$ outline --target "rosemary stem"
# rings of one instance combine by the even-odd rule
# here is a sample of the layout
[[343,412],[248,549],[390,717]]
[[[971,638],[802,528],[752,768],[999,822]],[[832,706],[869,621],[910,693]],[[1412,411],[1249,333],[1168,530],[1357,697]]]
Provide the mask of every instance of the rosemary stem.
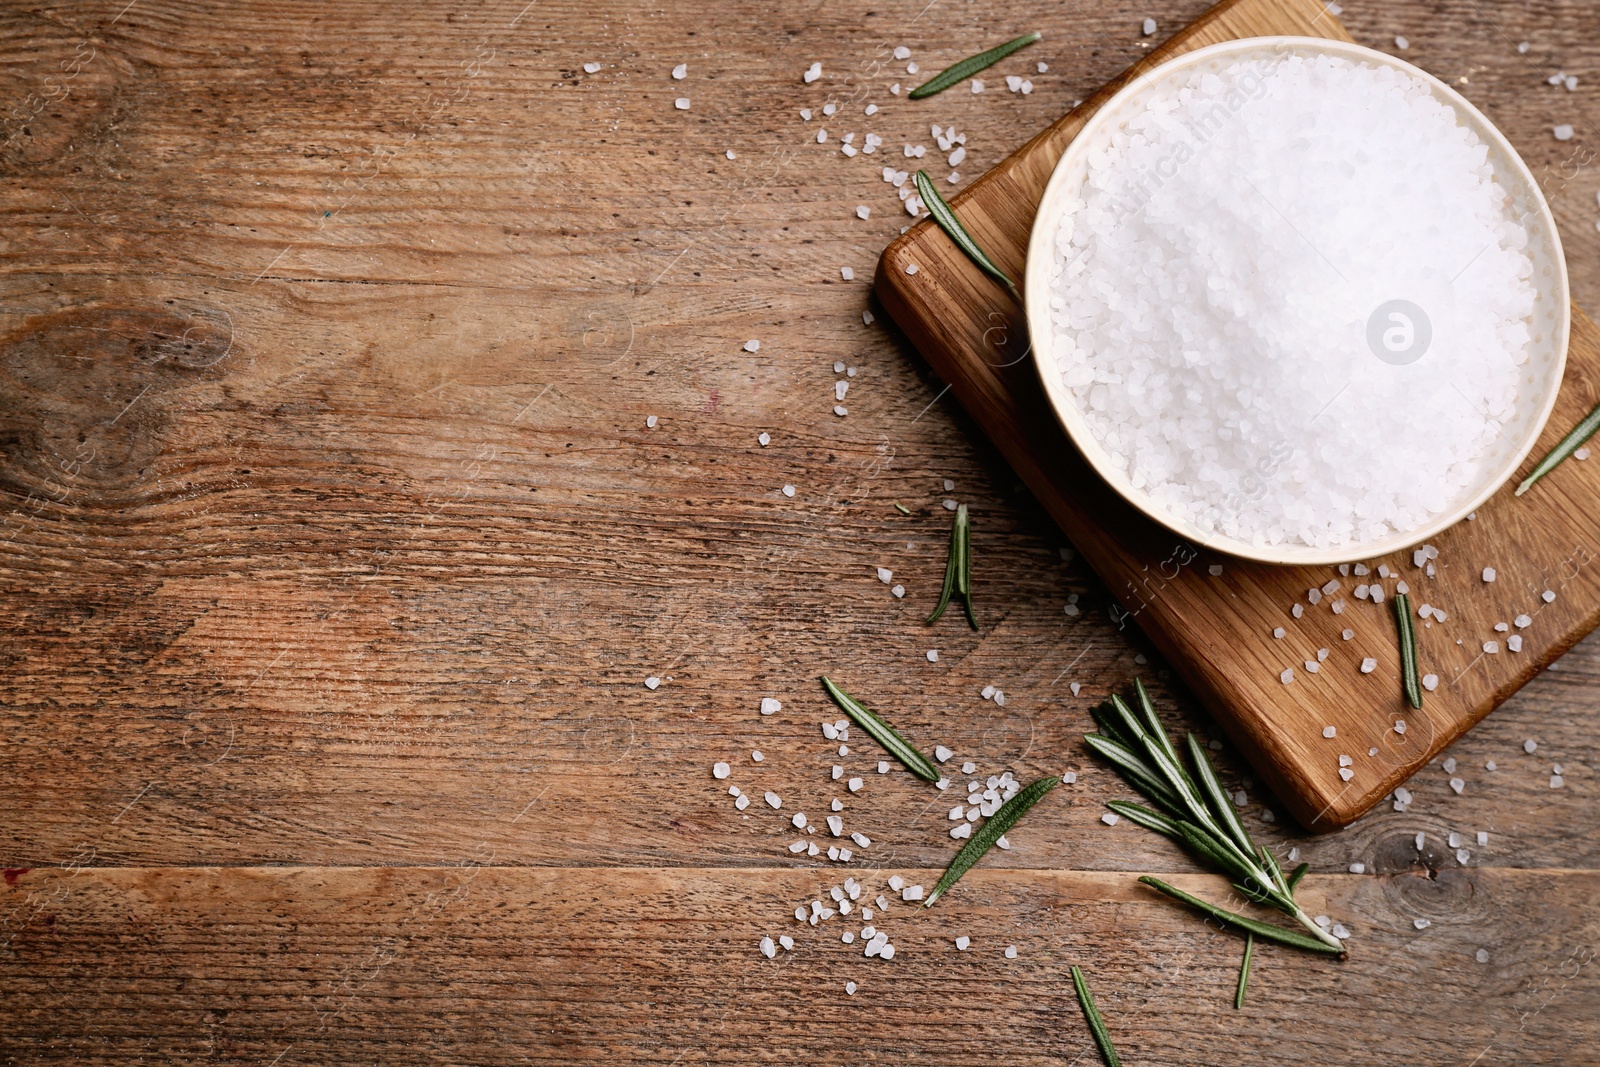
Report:
[[1293,917],[1319,940],[1343,953],[1345,950],[1343,944],[1329,932],[1317,925],[1314,921],[1303,909],[1296,905]]

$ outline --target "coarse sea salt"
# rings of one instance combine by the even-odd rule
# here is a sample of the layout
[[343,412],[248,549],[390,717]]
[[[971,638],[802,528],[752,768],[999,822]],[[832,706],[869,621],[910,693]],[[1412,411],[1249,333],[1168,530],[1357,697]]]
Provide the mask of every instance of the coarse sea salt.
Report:
[[[1359,65],[1333,57],[1292,56],[1195,73],[1177,93],[1157,97],[1091,154],[1085,184],[1060,221],[1051,281],[1055,368],[1111,462],[1164,511],[1197,527],[1257,545],[1299,544],[1323,548],[1364,543],[1419,526],[1449,509],[1474,481],[1493,441],[1513,412],[1535,294],[1525,232],[1507,210],[1484,146],[1421,81],[1393,68]],[[1381,314],[1397,298],[1421,307],[1432,329],[1430,347],[1408,360],[1405,323]],[[1337,398],[1336,418],[1317,418]]]

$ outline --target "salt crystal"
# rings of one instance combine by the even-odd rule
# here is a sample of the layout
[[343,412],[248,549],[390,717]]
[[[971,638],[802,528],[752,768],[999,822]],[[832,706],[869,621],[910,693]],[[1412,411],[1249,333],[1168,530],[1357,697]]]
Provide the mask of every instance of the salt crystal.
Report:
[[1361,874],[1365,873],[1365,864],[1361,862],[1354,862],[1349,865],[1349,872],[1353,874]]
[[848,787],[851,792],[857,792],[863,787],[864,781],[861,777],[851,777],[847,783]]
[[1324,727],[1322,730],[1322,737],[1330,739],[1336,737],[1337,733],[1336,727],[1330,725]]
[[821,77],[822,71],[822,67],[820,62],[814,62],[806,70],[803,74],[803,81],[807,84],[813,83]]
[[1513,634],[1508,637],[1506,641],[1506,645],[1509,651],[1516,653],[1522,652],[1523,640],[1522,635]]
[[1551,603],[1555,601],[1556,595],[1554,591],[1546,589],[1541,595],[1541,599],[1546,603]]
[[1488,951],[1480,948],[1476,951],[1475,956],[1476,961],[1481,964],[1485,964],[1489,962],[1490,957]]
[[1424,689],[1430,692],[1436,690],[1439,680],[1436,674],[1430,673],[1423,676],[1421,680]]
[[674,107],[679,110],[689,110],[691,106],[690,98],[684,97],[675,98]]
[[886,760],[880,760],[877,765],[877,771],[881,774],[888,774],[891,768],[890,762]]
[[1531,754],[1537,750],[1537,742],[1531,738],[1524,741],[1523,748],[1526,753]]
[[1147,37],[1157,33],[1157,24],[1155,19],[1151,18],[1146,18],[1142,21],[1141,28],[1142,35]]
[[970,938],[965,935],[955,937],[954,941],[955,947],[960,951],[965,951],[970,945]]
[[1366,674],[1371,673],[1377,668],[1377,659],[1370,657],[1362,659],[1360,666],[1361,673]]
[[1018,955],[1018,951],[1015,945],[1007,947],[1004,951],[1005,958],[1010,959],[1016,959]]
[[1286,634],[1286,630],[1281,627],[1275,627],[1272,632],[1272,636],[1276,639],[1282,639]]
[[715,778],[720,779],[725,779],[729,777],[731,773],[731,768],[729,764],[725,762],[716,762],[713,767],[713,773]]
[[1279,674],[1281,682],[1286,685],[1291,684],[1294,679],[1294,672],[1292,668],[1287,668]]
[[938,662],[939,656],[937,649],[929,649],[926,653],[926,659],[930,662]]
[[1560,124],[1553,127],[1552,132],[1555,139],[1560,142],[1570,141],[1574,135],[1574,127],[1569,124]]
[[1409,47],[1409,41],[1403,36],[1396,36],[1394,39],[1394,43],[1397,50],[1407,50]]
[[602,64],[598,62],[587,62],[583,64],[583,70],[587,73],[598,73],[602,68]]
[[1461,795],[1464,791],[1464,780],[1459,777],[1452,777],[1449,781],[1449,786],[1457,795]]
[[1108,826],[1114,826],[1120,821],[1120,817],[1115,812],[1106,812],[1101,815],[1101,821]]
[[770,937],[763,937],[759,944],[760,951],[766,958],[771,959],[775,957],[776,953],[776,947],[773,941]]
[[1430,920],[1426,918],[1417,918],[1413,920],[1413,927],[1419,931],[1429,927],[1431,924]]
[[740,794],[735,801],[735,807],[739,810],[744,810],[749,806],[750,802],[749,797]]
[[687,76],[688,66],[686,62],[673,68],[671,72],[671,77],[676,80],[682,80]]

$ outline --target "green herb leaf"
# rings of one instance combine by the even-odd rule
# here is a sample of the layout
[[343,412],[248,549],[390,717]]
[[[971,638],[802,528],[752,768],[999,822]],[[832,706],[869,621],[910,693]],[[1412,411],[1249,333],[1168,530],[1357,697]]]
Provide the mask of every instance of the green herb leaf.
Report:
[[1294,889],[1309,870],[1309,863],[1301,862],[1288,877],[1287,884],[1291,891]]
[[1346,953],[1342,946],[1325,942],[1228,911],[1176,888],[1152,876],[1140,876],[1139,881],[1171,897],[1189,905],[1224,923],[1268,940],[1313,952],[1344,957]]
[[1597,406],[1564,437],[1540,462],[1514,493],[1520,497],[1536,482],[1570,456],[1600,429],[1600,406]]
[[1120,1061],[1081,969],[1075,965],[1069,968],[1077,998],[1084,1013],[1087,1023],[1107,1067],[1120,1067]]
[[926,620],[926,624],[931,624],[941,618],[957,586],[960,566],[960,510],[958,509],[956,522],[953,524],[948,546],[947,561],[940,598],[934,610]]
[[966,230],[952,209],[939,192],[925,171],[920,169],[915,173],[914,182],[923,203],[936,223],[968,257],[985,273],[1004,285],[1018,304],[1022,306],[1022,298],[1015,284],[1006,273],[993,262]]
[[1393,598],[1398,630],[1404,692],[1412,708],[1420,710],[1424,706],[1418,670],[1416,641],[1409,606],[1408,596],[1404,593],[1396,593]]
[[1041,33],[1034,32],[1016,38],[1003,44],[962,60],[946,69],[908,94],[910,99],[922,99],[942,91],[972,76],[1022,48],[1041,39]]
[[1234,1006],[1236,1010],[1242,1009],[1244,1004],[1246,989],[1248,983],[1254,948],[1254,934],[1247,932],[1247,938],[1237,984]]
[[911,511],[902,504],[895,502],[894,506],[898,511],[904,515],[910,515]]
[[1106,804],[1111,810],[1137,824],[1176,839],[1181,839],[1180,831],[1175,821],[1160,813],[1131,802],[1113,800]]
[[1237,817],[1231,800],[1221,786],[1207,754],[1193,734],[1189,733],[1186,738],[1191,764],[1194,766],[1198,782],[1215,813],[1219,815],[1221,823],[1235,842],[1248,853],[1254,851],[1253,842]]
[[957,595],[962,596],[969,625],[975,630],[979,629],[970,598],[971,579],[970,528],[967,505],[962,504],[957,507],[950,536],[944,582],[938,604],[925,622],[931,624],[941,618],[952,596]]
[[1187,816],[1181,802],[1159,777],[1158,773],[1135,754],[1109,738],[1096,734],[1089,734],[1084,737],[1085,742],[1093,751],[1111,761],[1132,785],[1169,814],[1179,819]]
[[930,782],[937,782],[940,777],[938,770],[930,760],[910,744],[886,722],[835,685],[826,675],[820,679],[831,698],[854,721],[918,777]]
[[971,539],[970,522],[965,504],[958,506],[957,517],[957,524],[960,529],[960,563],[957,574],[957,588],[962,597],[965,613],[972,630],[977,632],[980,628],[975,616],[971,593]]
[[1052,775],[1037,780],[1024,787],[983,823],[957,854],[926,900],[924,906],[929,908],[972,867],[1018,820],[1022,815],[1059,783],[1059,777]]

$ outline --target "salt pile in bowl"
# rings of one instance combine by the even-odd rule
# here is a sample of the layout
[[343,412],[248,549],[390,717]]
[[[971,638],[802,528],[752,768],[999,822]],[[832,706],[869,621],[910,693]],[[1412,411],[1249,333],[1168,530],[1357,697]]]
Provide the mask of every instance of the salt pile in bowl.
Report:
[[1164,512],[1199,529],[1261,546],[1292,544],[1322,548],[1363,543],[1420,527],[1458,503],[1515,403],[1519,366],[1527,361],[1535,291],[1526,233],[1494,178],[1486,147],[1422,81],[1398,70],[1323,56],[1289,55],[1192,75],[1184,88],[1153,100],[1089,156],[1086,180],[1057,231],[1050,301],[1057,369],[1110,460]]

